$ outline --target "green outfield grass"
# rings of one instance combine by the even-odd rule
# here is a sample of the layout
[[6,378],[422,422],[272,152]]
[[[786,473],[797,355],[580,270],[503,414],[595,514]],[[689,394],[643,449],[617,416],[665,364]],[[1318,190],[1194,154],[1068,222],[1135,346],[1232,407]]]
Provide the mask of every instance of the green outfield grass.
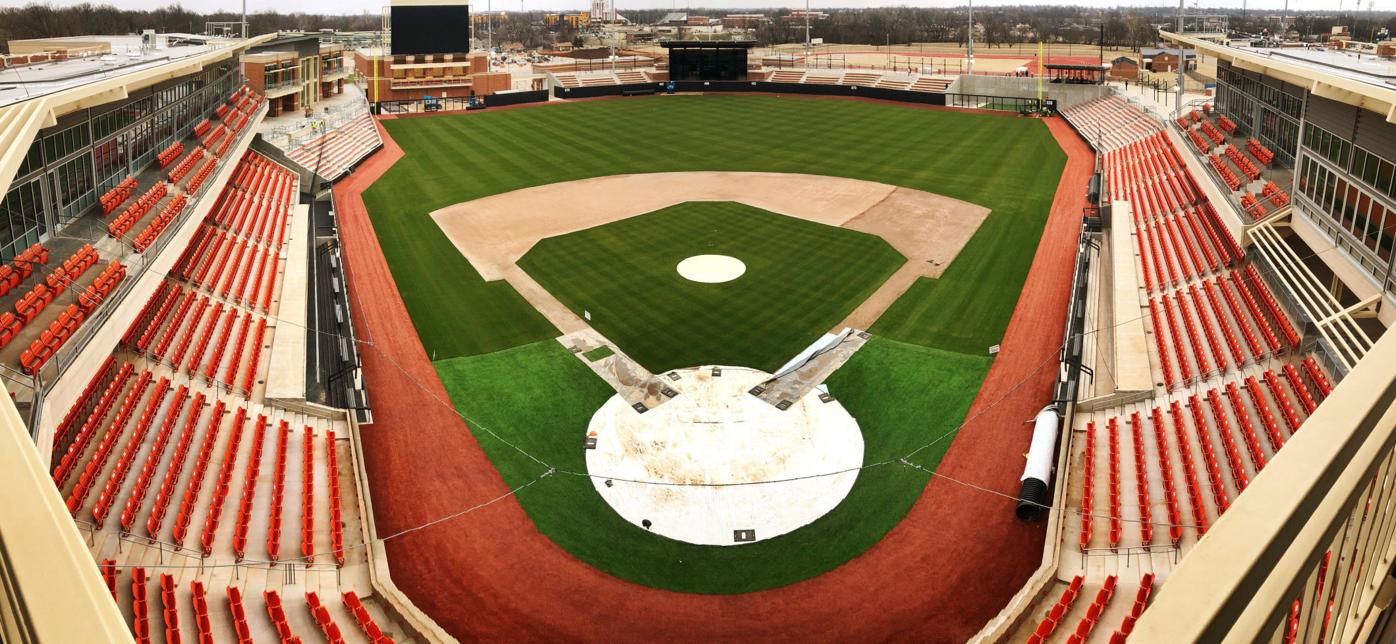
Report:
[[424,346],[436,358],[481,354],[555,336],[557,331],[505,282],[485,283],[429,217],[432,210],[463,201],[529,186],[622,173],[698,170],[793,172],[839,176],[883,182],[951,196],[990,208],[993,212],[939,280],[923,279],[894,305],[873,330],[890,338],[978,355],[1001,339],[1041,233],[1065,157],[1041,121],[884,104],[769,96],[664,96],[576,103],[506,111],[384,121],[406,155],[363,195],[381,244]]
[[[807,221],[732,202],[692,202],[538,242],[518,263],[522,268],[579,316],[588,311],[591,325],[652,372],[709,364],[746,366],[772,372],[837,323],[905,263],[905,258],[878,236]],[[687,257],[704,254],[730,255],[746,263],[746,273],[731,282],[709,284],[690,281],[677,274],[676,265]]]
[[[776,538],[738,547],[702,546],[665,539],[625,521],[597,494],[589,478],[557,472],[519,493],[517,498],[539,530],[573,555],[604,572],[645,585],[685,592],[732,594],[782,586],[832,570],[876,544],[911,509],[930,477],[925,471],[893,463],[863,470],[843,503],[808,526]],[[540,476],[546,469],[500,441],[501,437],[562,470],[586,472],[584,453],[579,447],[592,414],[614,391],[557,342],[547,340],[504,351],[436,362],[438,372],[473,432],[510,487],[518,487]],[[948,436],[962,421],[990,364],[987,359],[874,337],[828,380],[829,389],[858,421],[865,440],[864,464],[898,459],[923,444],[934,443],[910,460],[933,470],[950,444]]]
[[[533,481],[546,470],[505,441],[560,469],[517,495],[539,531],[579,559],[620,578],[656,587],[699,593],[736,593],[783,586],[831,570],[875,545],[916,503],[990,368],[987,346],[1000,342],[1032,260],[1066,157],[1039,120],[872,103],[769,96],[664,96],[574,103],[504,111],[383,122],[406,154],[364,196],[374,228],[418,333],[455,405],[511,488]],[[693,170],[788,172],[871,180],[942,194],[987,207],[992,213],[939,279],[919,279],[873,326],[874,337],[826,382],[858,422],[865,438],[865,463],[890,463],[863,470],[846,500],[824,517],[785,536],[740,547],[704,547],[662,538],[621,520],[580,473],[586,471],[581,441],[591,416],[614,392],[583,362],[598,355],[574,356],[553,339],[559,332],[505,282],[485,283],[431,219],[429,212],[456,203],[521,188],[606,175]],[[519,264],[571,309],[592,313],[592,324],[622,350],[656,371],[708,363],[742,365],[771,370],[840,320],[906,261],[881,239],[729,203],[690,203],[540,242]],[[747,263],[748,273],[734,282],[706,286],[681,279],[673,267],[688,255],[731,254]],[[897,461],[925,444],[913,459],[924,471]]]

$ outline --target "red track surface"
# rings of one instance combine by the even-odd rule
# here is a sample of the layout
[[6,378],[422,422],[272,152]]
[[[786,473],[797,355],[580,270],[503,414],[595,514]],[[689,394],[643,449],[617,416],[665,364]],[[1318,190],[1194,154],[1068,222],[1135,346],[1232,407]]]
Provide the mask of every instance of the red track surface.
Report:
[[[392,580],[423,610],[460,639],[656,641],[732,639],[793,641],[912,638],[924,641],[962,642],[995,615],[1039,565],[1045,527],[1020,523],[1013,518],[1013,501],[936,477],[902,523],[870,551],[830,573],[780,589],[735,596],[686,595],[644,587],[613,578],[571,557],[538,531],[512,496],[465,516],[387,541]],[[379,535],[388,535],[455,513],[508,492],[504,482],[454,410],[419,341],[375,237],[359,194],[403,154],[384,131],[384,147],[335,188],[358,331],[365,343],[363,361],[375,422],[362,431],[362,443]],[[1042,239],[1001,349],[971,410],[972,420],[954,441],[938,470],[940,474],[1014,496],[1032,428],[1027,422],[1049,397],[1064,320],[1076,235],[1094,155],[1063,120],[1046,121],[1070,157]],[[529,493],[545,493],[552,479],[543,479]]]

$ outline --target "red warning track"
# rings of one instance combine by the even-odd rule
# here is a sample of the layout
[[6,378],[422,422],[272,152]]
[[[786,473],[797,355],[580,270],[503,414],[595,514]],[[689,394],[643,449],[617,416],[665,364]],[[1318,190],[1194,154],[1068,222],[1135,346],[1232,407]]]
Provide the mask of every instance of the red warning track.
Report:
[[[1008,602],[1039,564],[1045,527],[1016,522],[1011,500],[935,476],[905,519],[868,553],[827,574],[783,588],[735,596],[688,595],[652,589],[613,578],[577,560],[540,534],[512,496],[469,514],[385,542],[393,580],[424,611],[459,639],[659,641],[725,639],[798,641],[910,639],[961,642],[976,632]],[[358,332],[364,341],[363,362],[375,423],[362,429],[362,443],[379,536],[397,533],[501,496],[509,490],[462,421],[455,413],[419,341],[377,241],[359,194],[403,154],[384,131],[384,147],[335,189]],[[1049,119],[1046,123],[1069,156],[1047,226],[998,356],[970,412],[972,420],[955,438],[938,473],[1014,497],[1032,429],[1028,422],[1049,397],[1065,315],[1077,230],[1094,155],[1063,120]],[[531,493],[544,492],[551,479],[543,479]]]

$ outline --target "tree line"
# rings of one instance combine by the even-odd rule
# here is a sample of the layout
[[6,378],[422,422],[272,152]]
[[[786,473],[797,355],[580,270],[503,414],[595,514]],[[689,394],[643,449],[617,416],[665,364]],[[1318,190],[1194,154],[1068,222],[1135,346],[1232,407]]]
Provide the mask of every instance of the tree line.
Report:
[[[1134,49],[1155,44],[1159,28],[1174,29],[1177,9],[1165,6],[1100,9],[1069,6],[995,6],[974,11],[976,45],[986,48],[1042,41]],[[18,7],[0,8],[0,41],[45,37],[137,33],[142,31],[203,33],[207,22],[235,22],[240,16],[234,12],[200,13],[175,5],[153,10],[132,10],[87,3],[65,7],[36,3]],[[921,42],[965,42],[969,33],[968,7],[924,8],[902,6],[865,9],[827,9],[828,17],[810,22],[810,36],[836,44],[905,44]],[[380,17],[376,12],[345,15],[263,12],[247,16],[251,35],[286,30],[314,30],[366,31],[379,29]],[[1389,12],[1347,12],[1343,13],[1293,12],[1290,27],[1302,36],[1316,39],[1336,25],[1348,25],[1357,39],[1380,38],[1383,29],[1396,34],[1396,14]],[[493,22],[495,43],[516,42],[531,47],[579,40],[583,33],[563,25],[544,26],[544,11],[519,12]],[[772,19],[752,30],[760,45],[804,42],[804,21],[787,19],[792,9],[728,9],[690,8],[685,13],[716,18],[735,13],[759,13]],[[1232,30],[1250,34],[1282,31],[1278,11],[1208,9],[1217,14],[1228,14]],[[654,24],[672,10],[655,8],[623,10],[623,16],[638,24]]]
[[[231,22],[240,20],[240,14],[232,12],[202,13],[187,10],[178,5],[152,10],[129,10],[110,5],[81,4],[64,7],[34,3],[22,6],[0,8],[0,43],[15,39],[91,35],[131,34],[150,29],[161,32],[203,33],[207,22]],[[338,15],[263,12],[247,15],[250,34],[270,33],[282,30],[300,30],[313,31],[324,28],[347,31],[376,30],[381,25],[378,14]]]

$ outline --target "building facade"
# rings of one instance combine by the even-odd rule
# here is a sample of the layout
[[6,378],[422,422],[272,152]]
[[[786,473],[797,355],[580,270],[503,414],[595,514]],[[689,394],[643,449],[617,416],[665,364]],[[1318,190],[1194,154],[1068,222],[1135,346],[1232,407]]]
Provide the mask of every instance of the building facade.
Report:
[[241,64],[249,86],[268,99],[270,116],[306,109],[323,99],[343,92],[344,81],[349,77],[343,45],[335,43],[322,43],[318,35],[303,35],[278,39],[266,45],[255,48],[241,57]]
[[1293,201],[1295,208],[1329,238],[1365,275],[1388,294],[1396,294],[1392,255],[1396,225],[1396,126],[1381,113],[1312,93],[1303,86],[1272,75],[1247,69],[1224,59],[1217,62],[1216,109],[1275,152],[1277,161],[1294,168]]
[[0,204],[0,261],[9,261],[18,251],[53,235],[96,205],[97,197],[149,162],[168,144],[188,135],[197,123],[211,114],[241,82],[237,64],[226,59],[194,73],[131,92],[127,98],[59,116],[57,124],[42,129],[30,145]]

